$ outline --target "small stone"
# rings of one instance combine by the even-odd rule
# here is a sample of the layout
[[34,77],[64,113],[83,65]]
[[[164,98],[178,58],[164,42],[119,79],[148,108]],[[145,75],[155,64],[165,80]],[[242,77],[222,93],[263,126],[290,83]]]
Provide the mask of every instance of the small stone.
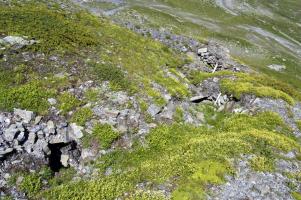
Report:
[[28,123],[33,119],[34,115],[35,114],[31,111],[24,110],[18,109],[14,109],[14,113],[15,115],[20,117],[23,121],[23,122]]
[[83,133],[82,132],[83,128],[84,127],[78,126],[74,123],[72,123],[71,125],[70,123],[69,136],[74,139],[79,139],[83,137]]
[[42,116],[37,116],[35,119],[34,124],[36,125],[40,123],[42,119]]
[[196,118],[202,122],[203,122],[207,121],[205,119],[205,117],[204,113],[200,112],[197,112],[196,117]]
[[51,151],[49,147],[47,146],[49,145],[45,146],[44,146],[42,150],[43,150],[43,151],[48,157],[51,153]]
[[218,81],[219,83],[219,78],[215,77],[213,78],[213,82],[217,83]]
[[31,153],[32,147],[36,141],[36,134],[34,132],[30,132],[28,136],[28,138],[26,142],[23,144],[25,145],[23,145],[28,153]]
[[16,124],[12,124],[9,128],[4,131],[4,135],[3,135],[5,140],[9,142],[13,141],[13,139],[14,139],[16,135],[19,130],[20,129],[18,129]]
[[48,101],[51,106],[53,106],[57,104],[57,103],[56,99],[52,98],[49,98]]
[[61,159],[60,160],[61,164],[65,167],[69,167],[68,166],[69,155],[61,155]]
[[152,117],[153,117],[159,113],[160,113],[162,108],[161,108],[156,105],[152,104],[153,105],[150,105],[147,111]]
[[53,121],[49,120],[47,123],[47,125],[48,133],[53,134],[55,133],[55,125]]
[[20,142],[24,142],[26,138],[25,135],[25,133],[24,132],[20,132],[17,137],[17,140]]
[[129,97],[127,96],[125,92],[118,92],[114,94],[115,95],[110,96],[110,100],[115,103],[117,103],[121,105],[123,105],[129,101]]
[[67,134],[66,128],[65,131],[60,129],[60,131],[55,135],[50,136],[49,143],[52,144],[64,143],[68,143],[69,141]]
[[9,173],[5,173],[4,175],[4,179],[8,180],[11,176]]
[[202,48],[198,49],[197,53],[199,54],[197,55],[200,55],[204,53],[207,53],[208,52],[208,48],[204,47],[206,48]]
[[21,184],[24,178],[23,176],[19,176],[16,181],[16,184],[17,186]]
[[95,152],[91,151],[93,150],[87,149],[82,149],[81,154],[81,158],[84,160],[88,158],[92,158],[95,157]]
[[293,159],[297,156],[296,155],[295,153],[291,151],[292,152],[289,152],[283,156],[287,157],[285,158]]
[[285,70],[286,68],[287,67],[283,65],[273,64],[271,65],[270,65],[267,67],[271,69],[279,72]]
[[221,105],[218,109],[217,112],[223,112],[221,111],[225,110],[225,105]]
[[47,144],[46,140],[42,139],[38,139],[36,143],[34,144],[32,148],[33,150],[32,154],[36,156],[37,157],[42,158],[44,155],[44,149],[48,147],[48,142]]
[[111,118],[117,118],[118,114],[119,116],[120,111],[116,110],[112,110],[104,108],[106,109],[104,109],[105,115],[106,117]]
[[190,102],[197,103],[203,102],[202,101],[207,99],[208,97],[202,94],[199,95],[194,97],[193,96],[190,100]]
[[40,139],[44,138],[44,132],[42,131],[38,131],[37,134],[38,138]]
[[14,149],[12,148],[8,148],[4,150],[0,150],[0,155],[5,155],[10,153],[13,152]]

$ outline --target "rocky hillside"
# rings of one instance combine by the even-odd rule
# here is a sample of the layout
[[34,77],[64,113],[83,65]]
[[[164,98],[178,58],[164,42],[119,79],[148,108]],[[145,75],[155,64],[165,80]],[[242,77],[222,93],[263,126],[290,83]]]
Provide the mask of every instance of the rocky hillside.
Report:
[[301,61],[300,14],[298,1],[243,1],[223,0],[219,1],[139,0],[50,0],[45,1],[25,0],[0,0],[0,199],[50,199],[150,200],[245,199],[284,199],[301,199],[301,90],[300,83]]

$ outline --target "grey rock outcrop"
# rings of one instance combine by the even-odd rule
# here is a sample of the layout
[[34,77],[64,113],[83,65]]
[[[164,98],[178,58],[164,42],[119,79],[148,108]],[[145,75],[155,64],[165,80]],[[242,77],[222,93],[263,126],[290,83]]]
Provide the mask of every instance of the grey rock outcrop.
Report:
[[211,189],[213,195],[207,198],[213,200],[226,200],[231,199],[235,200],[248,199],[253,199],[268,200],[272,199],[287,200],[293,200],[293,197],[291,195],[291,189],[287,186],[288,179],[280,173],[259,172],[255,172],[248,166],[248,162],[244,160],[238,162],[237,169],[237,175],[233,177],[228,175],[226,178],[227,183],[219,186],[213,186]]

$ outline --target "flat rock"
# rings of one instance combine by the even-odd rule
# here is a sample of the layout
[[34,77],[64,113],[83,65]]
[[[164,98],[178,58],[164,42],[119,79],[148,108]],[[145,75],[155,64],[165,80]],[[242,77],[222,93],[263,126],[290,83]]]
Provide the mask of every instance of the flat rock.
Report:
[[202,101],[207,99],[209,97],[202,94],[199,95],[194,97],[193,96],[190,100],[190,102],[197,103],[202,102]]
[[61,159],[60,160],[61,164],[65,167],[69,167],[68,166],[69,155],[61,155]]
[[9,142],[12,142],[16,135],[19,130],[20,129],[18,129],[16,124],[12,124],[9,128],[4,131],[4,135],[3,135],[5,140]]
[[13,152],[14,149],[12,148],[8,148],[4,150],[0,150],[0,156],[3,155],[9,154],[9,153]]
[[49,141],[50,144],[56,144],[63,143],[67,143],[71,140],[69,140],[66,132],[62,133],[64,132],[60,133],[56,135],[51,135]]
[[198,49],[197,53],[200,55],[204,53],[207,53],[208,52],[208,48],[205,47],[203,48]]
[[159,113],[160,113],[162,108],[154,104],[153,104],[151,105],[150,105],[147,111],[152,117],[153,117]]
[[1,40],[3,41],[3,42],[10,45],[14,46],[18,46],[18,48],[21,48],[25,46],[34,44],[36,42],[33,40],[27,40],[22,37],[18,36],[7,36]]
[[82,134],[83,127],[79,126],[74,123],[72,123],[71,125],[70,123],[69,135],[70,137],[76,140],[77,139],[81,139],[83,136],[83,132]]
[[24,110],[18,109],[14,109],[14,113],[15,115],[20,117],[23,121],[23,122],[28,123],[33,119],[34,115],[35,114],[31,111]]

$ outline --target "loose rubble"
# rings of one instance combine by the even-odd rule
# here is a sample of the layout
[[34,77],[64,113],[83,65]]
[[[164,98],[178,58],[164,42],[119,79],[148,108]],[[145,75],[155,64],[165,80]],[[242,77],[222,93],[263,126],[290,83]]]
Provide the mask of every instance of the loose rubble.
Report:
[[268,200],[272,199],[287,200],[294,200],[290,193],[291,189],[287,186],[288,179],[280,173],[258,172],[253,171],[248,165],[248,160],[240,160],[237,164],[237,173],[234,177],[232,176],[227,176],[226,181],[227,183],[220,186],[214,186],[210,188],[212,195],[206,197],[211,200],[226,200],[231,199],[235,200],[248,199],[253,199]]

